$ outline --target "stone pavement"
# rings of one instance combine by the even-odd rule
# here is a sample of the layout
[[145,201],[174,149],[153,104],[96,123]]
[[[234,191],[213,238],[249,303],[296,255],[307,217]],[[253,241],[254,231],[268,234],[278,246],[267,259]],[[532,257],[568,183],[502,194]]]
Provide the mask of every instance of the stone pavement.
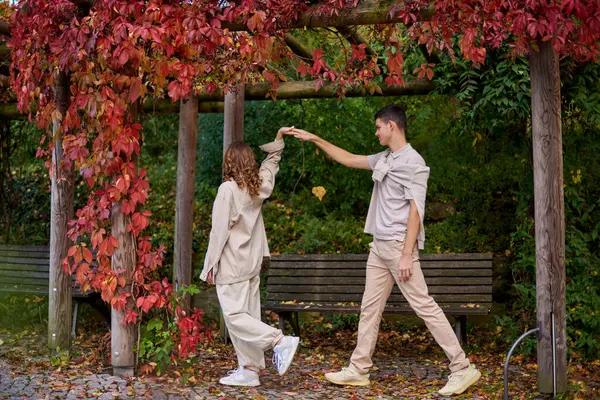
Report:
[[[149,399],[168,400],[191,399],[252,399],[256,400],[273,399],[376,399],[441,398],[432,393],[417,395],[411,393],[418,384],[421,388],[429,386],[431,391],[441,386],[439,364],[429,364],[412,359],[404,359],[397,363],[382,365],[372,374],[373,386],[366,388],[340,387],[329,384],[323,380],[321,368],[305,366],[282,377],[269,370],[264,370],[261,379],[262,386],[255,388],[241,388],[225,387],[217,383],[224,370],[206,377],[208,382],[198,382],[192,386],[181,386],[172,381],[135,378],[131,379],[124,379],[105,374],[75,375],[71,376],[37,372],[30,375],[14,374],[10,365],[0,359],[0,399],[65,399],[69,400],[88,399]],[[465,398],[481,399],[488,397],[473,395]]]

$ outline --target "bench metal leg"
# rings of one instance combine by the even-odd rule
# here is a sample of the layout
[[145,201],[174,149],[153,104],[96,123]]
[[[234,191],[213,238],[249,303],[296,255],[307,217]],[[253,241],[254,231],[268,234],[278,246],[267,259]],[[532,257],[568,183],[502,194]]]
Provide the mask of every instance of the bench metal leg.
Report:
[[76,337],[76,333],[77,321],[78,315],[79,301],[73,298],[74,302],[73,312],[72,323],[72,330],[71,334],[73,339],[77,338]]
[[466,315],[461,315],[463,316],[455,316],[455,331],[456,335],[459,340],[459,341],[463,346],[468,344],[467,341],[467,335],[466,330],[467,326],[466,323],[467,319]]
[[287,312],[281,312],[277,315],[279,315],[279,329],[281,330],[284,335],[285,333],[285,322],[287,318]]
[[294,332],[296,336],[300,337],[300,331],[298,319],[298,312],[293,312],[291,315],[290,322],[292,326]]
[[220,318],[219,325],[220,331],[220,335],[222,339],[225,344],[231,343],[231,341],[227,327],[225,323],[224,318],[222,311],[220,311],[219,314]]

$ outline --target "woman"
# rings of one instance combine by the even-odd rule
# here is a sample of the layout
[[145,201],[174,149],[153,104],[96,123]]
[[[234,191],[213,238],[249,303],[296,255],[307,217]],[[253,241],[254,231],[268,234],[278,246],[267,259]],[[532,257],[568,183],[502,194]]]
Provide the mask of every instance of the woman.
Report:
[[215,284],[225,323],[238,358],[238,368],[231,371],[229,375],[220,379],[221,384],[239,386],[260,386],[258,374],[261,368],[265,368],[264,351],[273,348],[274,352],[274,362],[280,375],[285,374],[296,352],[299,342],[299,337],[284,336],[282,332],[260,321],[260,282],[259,273],[264,255],[269,257],[269,252],[262,213],[262,204],[272,193],[284,144],[282,135],[293,128],[282,128],[277,132],[276,141],[260,146],[268,155],[259,168],[252,149],[244,142],[235,142],[226,151],[223,170],[223,182],[220,186],[213,206],[212,225],[208,247],[201,278],[210,284]]

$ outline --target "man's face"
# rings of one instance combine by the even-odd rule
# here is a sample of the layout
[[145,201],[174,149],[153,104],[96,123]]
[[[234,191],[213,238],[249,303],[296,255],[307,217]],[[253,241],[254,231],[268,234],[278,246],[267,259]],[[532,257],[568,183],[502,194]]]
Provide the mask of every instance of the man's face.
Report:
[[392,127],[393,122],[389,121],[385,122],[380,119],[376,119],[376,136],[378,137],[379,141],[382,146],[388,146],[391,140],[392,136],[392,131],[393,125]]

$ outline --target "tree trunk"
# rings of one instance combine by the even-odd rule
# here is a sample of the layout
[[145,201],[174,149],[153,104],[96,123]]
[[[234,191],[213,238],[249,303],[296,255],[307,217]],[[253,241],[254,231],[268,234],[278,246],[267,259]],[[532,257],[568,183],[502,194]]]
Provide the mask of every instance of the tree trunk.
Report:
[[[74,216],[74,176],[72,171],[64,172],[61,167],[63,154],[60,121],[56,121],[53,126],[54,148],[52,152],[51,203],[50,244],[49,277],[48,335],[48,346],[52,349],[69,349],[71,342],[71,313],[72,301],[71,297],[72,287],[72,279],[70,274],[63,271],[62,261],[67,255],[69,241],[67,235],[68,223]],[[65,73],[60,72],[57,78],[55,93],[60,112],[64,116],[68,107],[68,79]]]
[[532,50],[530,56],[532,99],[532,125],[535,211],[536,264],[537,320],[540,328],[538,346],[538,389],[544,393],[551,393],[553,389],[553,374],[551,313],[554,313],[556,337],[556,392],[564,392],[567,388],[566,327],[565,302],[565,236],[562,147],[559,62],[558,56],[549,42],[539,43],[539,52]]
[[[136,342],[137,325],[129,323],[124,325],[127,309],[133,309],[135,305],[132,295],[128,299],[125,310],[117,310],[111,307],[111,360],[113,368],[113,375],[122,377],[133,376],[135,371],[135,360],[134,349]],[[118,241],[119,245],[114,251],[111,262],[111,269],[115,271],[124,270],[123,275],[127,280],[125,288],[116,288],[115,297],[124,292],[132,293],[131,277],[137,261],[136,246],[132,233],[127,231],[128,217],[123,213],[120,202],[113,206],[111,214],[112,234]],[[131,121],[137,121],[139,112],[136,104],[130,106]],[[132,160],[137,166],[137,159]]]
[[[182,286],[190,286],[192,277],[192,241],[194,214],[193,209],[195,182],[196,150],[198,119],[198,101],[195,96],[191,96],[180,103],[179,137],[178,141],[176,211],[174,247],[174,282],[176,290]],[[190,312],[190,295],[185,295],[183,308],[186,312]]]
[[243,141],[244,133],[244,103],[245,93],[242,86],[239,86],[225,95],[224,120],[223,153],[223,156],[231,144],[236,141]]

